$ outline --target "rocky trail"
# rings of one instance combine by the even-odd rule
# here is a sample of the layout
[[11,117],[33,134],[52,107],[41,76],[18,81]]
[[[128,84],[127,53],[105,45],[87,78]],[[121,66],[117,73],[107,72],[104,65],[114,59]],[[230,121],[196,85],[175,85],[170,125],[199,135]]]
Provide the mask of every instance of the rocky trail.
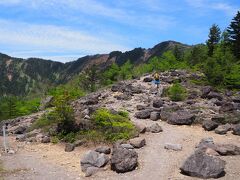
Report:
[[[4,174],[4,179],[107,179],[111,180],[124,179],[145,179],[154,180],[160,179],[167,180],[196,179],[216,177],[226,180],[240,180],[240,127],[234,123],[240,108],[239,95],[232,95],[231,92],[223,93],[214,91],[211,87],[203,87],[191,84],[187,80],[193,77],[197,79],[199,75],[186,73],[181,71],[175,71],[169,73],[161,74],[161,88],[158,93],[151,82],[152,79],[148,76],[115,85],[110,89],[101,90],[84,98],[79,99],[72,104],[75,110],[75,116],[77,121],[81,121],[82,126],[88,126],[90,110],[100,107],[105,107],[116,111],[121,110],[125,110],[129,112],[131,119],[138,128],[140,132],[139,137],[135,140],[130,141],[129,144],[114,145],[112,154],[120,152],[124,152],[127,159],[127,166],[135,161],[131,160],[136,157],[133,151],[137,153],[137,159],[138,165],[135,170],[123,173],[117,173],[111,170],[110,164],[108,162],[109,155],[98,154],[94,151],[90,156],[88,150],[94,150],[97,146],[92,145],[75,147],[74,151],[68,152],[64,152],[64,144],[41,143],[45,137],[43,134],[39,141],[39,132],[35,132],[36,138],[36,142],[28,138],[21,135],[22,141],[16,140],[16,135],[19,139],[19,135],[15,131],[25,130],[18,127],[29,126],[40,113],[32,117],[27,117],[9,121],[11,127],[9,131],[13,133],[10,139],[10,144],[15,152],[12,154],[7,154],[2,153],[1,158],[6,169],[13,171]],[[174,80],[180,80],[181,84],[187,88],[189,93],[187,100],[178,102],[173,102],[167,97],[161,96],[165,88],[171,85]],[[89,169],[89,157],[104,160],[101,165],[102,169],[95,165],[90,171],[91,177],[85,177],[85,173],[82,172],[83,168]],[[186,176],[181,173],[180,166],[186,171],[190,171],[191,176]],[[200,170],[195,166],[201,166],[208,170],[208,164],[211,172],[207,172]],[[223,121],[231,118],[231,124],[220,124],[219,121]],[[194,161],[203,161],[203,164],[195,164]],[[129,146],[136,146],[133,150],[129,150]],[[191,163],[186,165],[187,158]],[[202,141],[198,148],[195,147]],[[222,177],[222,171],[226,173]],[[128,146],[123,149],[123,145]],[[196,156],[189,158],[193,154]],[[119,168],[117,165],[118,158],[115,165]],[[112,155],[112,164],[114,159]],[[125,157],[117,157],[121,159]],[[221,144],[228,144],[227,146]]]

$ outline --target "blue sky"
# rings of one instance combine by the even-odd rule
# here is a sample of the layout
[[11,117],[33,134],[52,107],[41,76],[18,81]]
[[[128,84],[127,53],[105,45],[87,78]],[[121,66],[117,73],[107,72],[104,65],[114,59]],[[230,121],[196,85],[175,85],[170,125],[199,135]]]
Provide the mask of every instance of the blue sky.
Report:
[[81,56],[102,53],[108,53],[114,50],[119,50],[124,51],[139,47],[149,48],[162,41],[169,40],[173,40],[188,44],[204,43],[207,38],[209,27],[214,23],[218,24],[222,30],[226,28],[238,10],[240,10],[240,0],[0,0],[0,52],[5,53],[12,56],[25,58],[32,57],[38,57],[56,60],[64,62],[76,59]]

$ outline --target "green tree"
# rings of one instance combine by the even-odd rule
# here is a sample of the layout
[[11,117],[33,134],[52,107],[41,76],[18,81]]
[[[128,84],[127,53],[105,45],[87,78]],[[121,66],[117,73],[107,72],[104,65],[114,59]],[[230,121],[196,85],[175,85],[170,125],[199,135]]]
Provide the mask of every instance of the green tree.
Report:
[[178,45],[175,45],[173,50],[173,54],[175,57],[177,61],[181,61],[183,57],[183,50],[182,52]]
[[208,34],[209,39],[207,41],[208,51],[208,55],[211,56],[212,56],[215,48],[218,43],[219,43],[220,39],[221,32],[219,27],[217,26],[219,25],[213,24],[211,28],[210,29],[209,36]]
[[206,46],[202,45],[197,45],[195,46],[189,51],[185,53],[185,57],[184,58],[186,62],[192,66],[194,66],[198,64],[202,64],[206,61],[207,57],[207,50]]
[[128,61],[123,64],[120,68],[120,78],[123,80],[127,80],[125,79],[131,78],[132,74],[132,70],[133,66],[130,61],[129,59]]
[[112,83],[117,81],[119,76],[120,68],[116,63],[113,63],[108,69],[103,72],[102,77],[103,77],[102,80],[103,84],[106,85],[112,84]]
[[97,69],[97,67],[98,66],[94,65],[89,68],[88,68],[79,75],[79,86],[81,86],[85,91],[89,91],[92,92],[96,91],[97,86],[99,79],[99,73]]
[[229,39],[231,43],[232,48],[234,55],[238,58],[240,58],[240,12],[239,10],[234,18],[233,18],[231,23],[227,30],[227,31],[229,34]]

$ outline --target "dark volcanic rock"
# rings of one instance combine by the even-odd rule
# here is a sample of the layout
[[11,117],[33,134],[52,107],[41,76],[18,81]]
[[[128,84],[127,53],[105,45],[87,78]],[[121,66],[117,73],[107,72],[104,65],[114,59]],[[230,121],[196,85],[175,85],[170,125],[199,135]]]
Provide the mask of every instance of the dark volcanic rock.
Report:
[[116,147],[113,150],[111,161],[111,168],[112,170],[117,172],[118,173],[122,173],[134,170],[137,167],[138,163],[138,153],[137,155],[136,151],[127,149],[120,146]]
[[209,99],[215,98],[221,101],[223,99],[222,95],[216,92],[210,92],[207,96],[208,100]]
[[163,106],[164,102],[160,99],[157,99],[153,100],[153,107],[155,108],[159,108]]
[[227,124],[223,125],[217,126],[219,127],[215,129],[215,133],[222,135],[227,133],[227,132],[231,130],[231,125],[230,124]]
[[182,110],[179,110],[179,111],[172,113],[170,117],[169,117],[167,121],[169,124],[178,125],[191,125],[195,119],[195,116],[190,113],[190,112]]
[[213,149],[221,155],[225,156],[230,155],[240,155],[240,147],[237,146],[232,144],[217,144]]
[[90,167],[97,167],[99,168],[104,166],[109,162],[109,158],[105,154],[101,154],[95,151],[88,151],[81,160],[80,163],[81,163],[81,167],[83,172],[87,172],[85,171]]
[[130,145],[131,145],[135,148],[140,148],[146,145],[146,140],[143,138],[138,137],[140,138],[135,138],[130,140]]
[[44,136],[41,141],[41,143],[50,143],[51,140],[49,136]]
[[109,154],[111,153],[111,148],[106,146],[101,146],[103,147],[97,147],[99,148],[95,149],[95,151],[100,153]]
[[25,132],[27,129],[28,128],[24,126],[20,126],[18,127],[14,130],[14,134],[21,134],[25,133]]
[[71,143],[67,143],[66,145],[65,143],[65,152],[70,152],[74,150],[75,146],[75,145]]
[[150,117],[151,120],[156,121],[160,119],[160,112],[151,112]]
[[224,112],[233,111],[234,110],[234,106],[233,103],[229,102],[226,102],[222,104],[219,110],[220,112]]
[[154,133],[158,133],[163,131],[161,126],[157,123],[155,123],[153,124],[147,128],[147,131],[150,132]]
[[239,135],[240,137],[240,124],[233,125],[233,129],[232,127],[233,133],[235,135]]
[[152,82],[153,80],[153,78],[151,77],[145,77],[143,80],[143,82]]
[[224,176],[225,172],[224,170],[225,166],[225,161],[222,160],[218,157],[210,156],[208,155],[204,152],[200,150],[196,150],[194,153],[194,154],[187,158],[187,159],[184,163],[180,169],[183,174],[194,177],[205,178],[218,178],[222,176]]
[[220,124],[225,122],[225,116],[223,115],[215,115],[214,118],[213,116],[211,120],[217,123],[221,123]]
[[215,122],[210,120],[207,120],[203,122],[202,125],[202,126],[205,130],[209,131],[213,130],[218,127],[218,123]]
[[135,117],[139,119],[146,119],[150,118],[151,111],[149,110],[142,110],[144,111],[140,111],[135,113]]
[[202,93],[201,97],[204,98],[206,98],[209,93],[213,90],[211,86],[206,86],[202,88]]

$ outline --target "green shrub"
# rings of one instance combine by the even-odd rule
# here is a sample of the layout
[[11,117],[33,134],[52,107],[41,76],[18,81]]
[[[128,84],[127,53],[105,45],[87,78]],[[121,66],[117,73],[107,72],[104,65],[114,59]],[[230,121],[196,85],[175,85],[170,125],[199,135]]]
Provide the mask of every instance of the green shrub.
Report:
[[57,136],[53,136],[52,138],[51,136],[51,143],[55,144],[59,143],[59,140]]
[[123,139],[129,139],[135,135],[136,131],[136,129],[132,122],[130,120],[127,112],[120,111],[118,114],[112,114],[109,110],[105,109],[99,109],[93,114],[92,119],[97,131],[99,131],[102,135],[104,140],[111,142],[118,141],[116,140]]
[[174,84],[168,89],[167,93],[171,100],[174,101],[181,101],[185,99],[187,94],[186,93],[186,89],[178,83],[175,84]]

